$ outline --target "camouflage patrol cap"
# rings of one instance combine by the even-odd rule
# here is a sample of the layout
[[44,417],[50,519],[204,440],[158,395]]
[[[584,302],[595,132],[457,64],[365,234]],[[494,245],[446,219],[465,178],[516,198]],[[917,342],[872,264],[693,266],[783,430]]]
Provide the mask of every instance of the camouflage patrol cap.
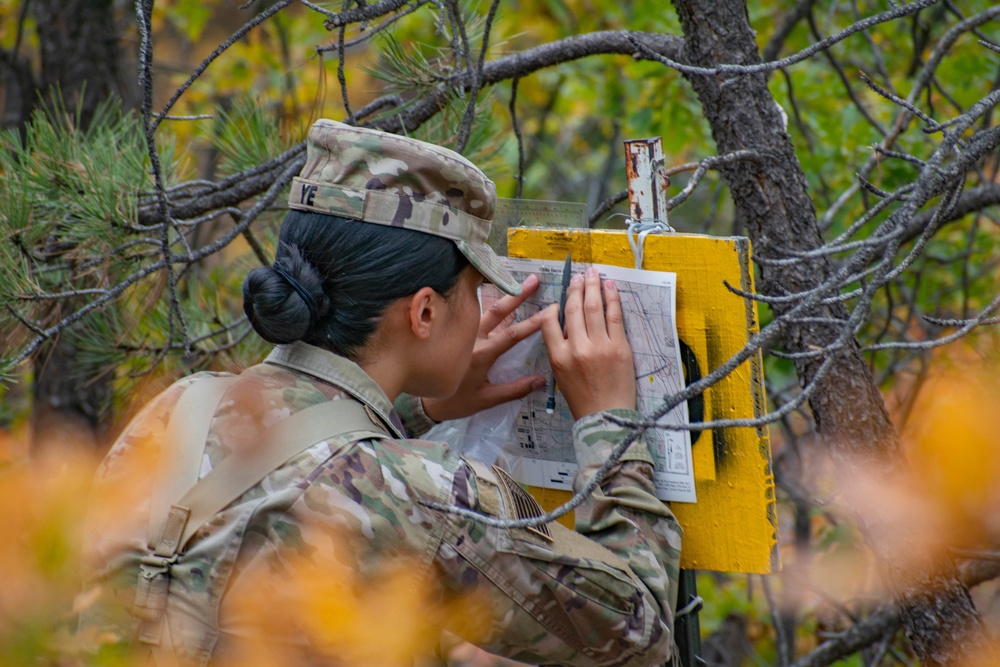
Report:
[[350,126],[332,120],[320,119],[312,126],[307,141],[307,161],[299,176],[294,179],[289,197],[290,209],[325,213],[365,222],[410,229],[450,239],[475,268],[505,293],[517,296],[521,288],[487,243],[496,205],[495,185],[473,164],[457,153],[422,141],[369,129]]

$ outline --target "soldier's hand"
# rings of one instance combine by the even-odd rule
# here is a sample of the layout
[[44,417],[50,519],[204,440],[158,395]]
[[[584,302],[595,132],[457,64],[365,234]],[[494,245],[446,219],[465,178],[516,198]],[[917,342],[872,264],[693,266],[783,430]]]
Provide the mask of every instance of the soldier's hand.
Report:
[[521,285],[522,290],[519,296],[505,296],[495,301],[482,316],[469,369],[455,394],[447,398],[422,398],[424,411],[432,420],[439,421],[462,418],[503,403],[521,398],[545,385],[545,378],[539,375],[529,375],[512,382],[493,384],[488,380],[487,373],[499,357],[519,342],[539,330],[543,317],[541,312],[529,319],[512,323],[510,315],[538,289],[539,278],[531,274]]
[[558,304],[541,311],[544,316],[541,328],[556,382],[575,419],[606,409],[636,407],[635,375],[631,349],[625,334],[620,296],[613,281],[606,281],[603,286],[603,301],[601,279],[596,269],[588,267],[585,278],[575,274],[568,290],[565,311],[565,336],[558,323]]

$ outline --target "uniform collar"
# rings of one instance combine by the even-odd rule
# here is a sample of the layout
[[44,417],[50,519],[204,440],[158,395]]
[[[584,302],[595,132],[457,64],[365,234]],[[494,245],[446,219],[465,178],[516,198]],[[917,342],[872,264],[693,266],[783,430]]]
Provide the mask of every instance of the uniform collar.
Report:
[[404,438],[390,401],[379,385],[355,362],[318,347],[300,341],[290,344],[276,346],[263,362],[307,374],[340,388],[373,410],[397,437]]

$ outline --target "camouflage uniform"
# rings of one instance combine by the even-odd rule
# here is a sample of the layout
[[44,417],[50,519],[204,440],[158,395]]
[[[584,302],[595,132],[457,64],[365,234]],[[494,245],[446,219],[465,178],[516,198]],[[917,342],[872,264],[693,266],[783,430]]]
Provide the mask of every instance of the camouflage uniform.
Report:
[[[307,656],[319,662],[330,653],[305,633],[256,627],[243,608],[229,602],[265,588],[264,598],[280,607],[281,581],[298,555],[341,562],[368,583],[381,577],[386,562],[405,557],[412,574],[431,580],[442,601],[475,598],[478,617],[472,630],[450,627],[489,651],[525,662],[570,665],[656,664],[664,662],[671,646],[681,530],[667,508],[653,496],[651,459],[644,443],[635,443],[593,496],[577,509],[577,533],[549,523],[552,540],[526,530],[503,530],[425,507],[426,502],[448,503],[496,516],[516,516],[502,481],[480,464],[472,464],[442,445],[404,437],[386,395],[356,364],[323,350],[299,343],[277,348],[267,361],[244,372],[220,407],[209,435],[202,475],[258,429],[310,405],[352,396],[367,405],[397,438],[346,443],[333,439],[314,445],[272,473],[197,532],[171,574],[171,595],[180,597],[194,614],[169,616],[176,648],[186,664],[207,664],[213,654],[224,657],[241,638],[268,631],[272,641],[295,648],[301,665]],[[89,556],[92,567],[106,566],[101,599],[88,610],[87,623],[128,638],[136,629],[129,612],[138,559],[145,550],[147,505],[139,505],[115,531],[94,532]],[[144,447],[153,447],[178,396],[198,375],[175,384],[146,408],[121,437],[99,472],[98,488],[114,488],[135,472],[127,463]],[[575,485],[585,484],[624,433],[600,413],[578,420],[572,434],[580,469]],[[405,396],[399,403],[408,422],[420,421],[419,402]]]
[[[445,445],[416,439],[431,426],[417,398],[402,396],[393,407],[382,389],[353,362],[302,342],[277,347],[264,363],[247,369],[225,392],[208,429],[199,479],[233,455],[252,456],[273,425],[312,406],[353,399],[365,404],[374,432],[359,440],[337,432],[293,456],[203,524],[170,562],[165,621],[177,656],[182,664],[233,663],[272,664],[413,664],[412,655],[432,651],[442,629],[454,632],[492,652],[526,662],[571,665],[630,665],[663,663],[671,651],[681,531],[669,509],[653,495],[651,456],[643,440],[635,442],[593,495],[576,510],[576,533],[555,523],[539,529],[501,529],[429,507],[435,503],[467,508],[488,515],[515,519],[539,511],[529,497],[501,471],[462,458]],[[291,188],[289,207],[448,237],[484,276],[510,295],[520,289],[486,243],[496,201],[494,184],[461,155],[419,141],[321,120],[309,132],[307,163]],[[146,466],[179,443],[164,441],[186,389],[203,380],[203,373],[179,381],[144,408],[115,445],[99,472],[93,516],[111,519],[88,528],[88,565],[96,574],[82,626],[100,629],[103,638],[128,643],[141,625],[132,613],[138,573],[149,565],[149,541],[157,505],[144,486],[122,506],[121,490],[136,483],[162,488]],[[587,483],[625,433],[603,412],[578,420],[572,434],[579,470],[577,488]],[[391,639],[415,623],[433,640],[427,645],[400,646]]]

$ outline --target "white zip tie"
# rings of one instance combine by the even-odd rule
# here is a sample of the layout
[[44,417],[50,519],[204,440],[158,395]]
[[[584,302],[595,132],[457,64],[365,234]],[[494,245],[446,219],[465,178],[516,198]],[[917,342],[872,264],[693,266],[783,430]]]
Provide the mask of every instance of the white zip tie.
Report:
[[675,612],[675,620],[694,612],[698,611],[702,609],[704,600],[699,596],[693,596],[685,606]]
[[[630,218],[627,227],[627,237],[634,256],[636,269],[642,269],[642,265],[644,256],[644,243],[647,236],[652,233],[671,233],[675,231],[667,222],[658,220],[647,222]],[[632,235],[637,235],[637,241]]]

